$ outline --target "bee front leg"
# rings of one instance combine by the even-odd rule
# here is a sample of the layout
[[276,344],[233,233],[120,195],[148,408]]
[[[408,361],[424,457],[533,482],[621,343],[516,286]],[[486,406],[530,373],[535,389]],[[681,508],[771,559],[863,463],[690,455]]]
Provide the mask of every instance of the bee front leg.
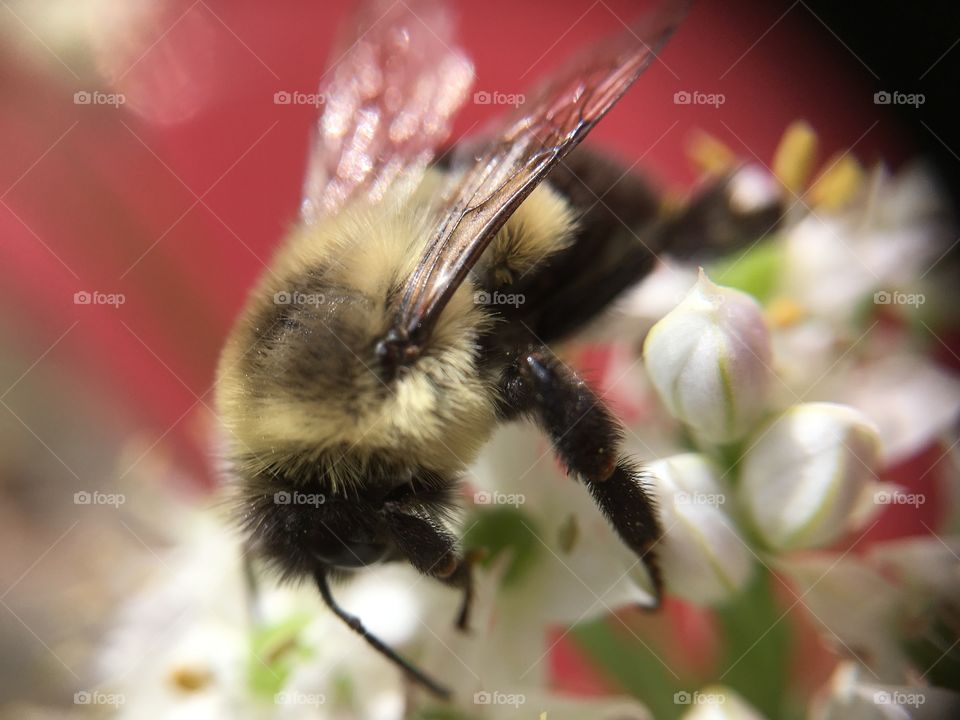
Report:
[[472,570],[473,558],[460,556],[455,538],[437,522],[399,509],[388,507],[386,513],[387,522],[391,530],[393,539],[401,554],[422,574],[432,577],[449,586],[462,589],[463,597],[456,623],[457,628],[462,631],[468,630],[473,594]]
[[622,434],[621,427],[602,401],[577,374],[565,366],[545,346],[522,353],[505,372],[503,382],[504,394],[511,411],[532,417],[550,437],[555,450],[569,472],[574,473],[590,483],[607,481],[615,471]]
[[502,393],[511,411],[533,418],[550,438],[555,451],[569,472],[580,478],[586,485],[592,497],[622,540],[644,563],[651,579],[657,604],[661,601],[663,589],[662,576],[654,549],[663,534],[653,501],[645,492],[642,481],[643,473],[629,461],[619,456],[622,428],[602,401],[576,373],[564,365],[545,347],[536,347],[522,353],[503,374]]

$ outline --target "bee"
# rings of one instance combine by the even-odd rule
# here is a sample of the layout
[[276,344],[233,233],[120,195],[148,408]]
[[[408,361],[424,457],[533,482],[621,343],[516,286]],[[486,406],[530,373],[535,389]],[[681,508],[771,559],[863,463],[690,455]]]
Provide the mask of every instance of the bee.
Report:
[[225,345],[218,370],[216,401],[228,441],[227,458],[238,496],[236,513],[252,552],[286,579],[311,581],[334,613],[416,682],[442,697],[447,690],[366,630],[361,621],[337,605],[330,586],[374,563],[402,561],[464,594],[456,626],[467,629],[472,595],[471,558],[463,554],[454,530],[459,481],[498,424],[526,417],[540,426],[571,476],[580,481],[621,539],[645,564],[658,603],[664,587],[654,548],[663,531],[637,465],[620,453],[621,426],[597,394],[549,349],[579,331],[650,270],[661,251],[687,256],[712,245],[726,248],[771,226],[770,208],[743,210],[733,201],[728,180],[716,181],[681,211],[665,217],[660,199],[639,176],[578,145],[647,67],[684,15],[686,2],[667,2],[620,34],[588,50],[541,83],[495,127],[442,153],[452,117],[469,93],[473,67],[455,41],[449,9],[437,0],[368,0],[358,8],[343,48],[321,84],[323,104],[310,149],[300,219],[253,290]]

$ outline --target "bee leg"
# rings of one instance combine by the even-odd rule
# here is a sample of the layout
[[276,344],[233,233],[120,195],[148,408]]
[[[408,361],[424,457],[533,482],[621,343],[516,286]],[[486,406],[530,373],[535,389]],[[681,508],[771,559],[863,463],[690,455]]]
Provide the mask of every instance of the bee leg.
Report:
[[467,631],[473,595],[472,570],[472,557],[461,558],[458,552],[456,539],[437,522],[388,506],[386,516],[393,539],[401,553],[418,571],[449,586],[462,589],[463,598],[455,626],[462,631]]
[[450,691],[439,684],[398,654],[391,648],[378,638],[370,633],[356,616],[350,614],[338,605],[331,594],[326,573],[321,571],[315,574],[315,579],[322,598],[331,611],[375,649],[405,672],[410,678],[441,699],[448,700],[451,696]]
[[656,504],[643,487],[644,474],[628,460],[621,458],[612,476],[603,482],[588,482],[587,487],[595,502],[613,526],[620,538],[643,562],[652,584],[654,600],[653,610],[661,605],[663,594],[663,576],[655,551],[664,534],[656,510]]
[[451,584],[457,587],[461,587],[463,593],[460,608],[457,615],[456,626],[458,630],[465,633],[469,631],[469,624],[473,601],[473,575],[472,570],[473,560],[472,556],[467,556],[458,565],[456,569],[449,579]]
[[607,480],[616,470],[618,450],[622,433],[619,425],[605,405],[579,376],[565,366],[544,346],[520,354],[516,362],[507,368],[504,379],[504,395],[509,406],[517,413],[531,416],[549,436],[555,450],[569,472],[577,474],[589,482],[601,482]]
[[516,362],[505,371],[502,388],[505,399],[517,412],[531,416],[548,435],[558,456],[569,471],[583,480],[594,500],[624,542],[644,563],[652,582],[657,606],[662,598],[663,580],[654,549],[663,534],[653,501],[645,492],[642,482],[643,474],[627,460],[619,457],[619,447],[622,435],[621,427],[601,400],[577,374],[565,366],[544,346],[520,354]]

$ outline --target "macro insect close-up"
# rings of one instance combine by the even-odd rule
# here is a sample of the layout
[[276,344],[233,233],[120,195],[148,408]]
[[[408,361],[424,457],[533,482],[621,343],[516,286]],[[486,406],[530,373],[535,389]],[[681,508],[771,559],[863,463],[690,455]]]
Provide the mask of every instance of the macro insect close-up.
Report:
[[357,0],[277,3],[140,0],[121,9],[93,0],[36,5],[6,0],[2,195],[0,407],[5,559],[0,595],[6,663],[0,717],[485,719],[489,718],[941,718],[960,710],[960,461],[960,326],[954,305],[958,178],[951,62],[960,20],[950,7],[839,9],[829,4],[618,0],[472,4],[441,0]]

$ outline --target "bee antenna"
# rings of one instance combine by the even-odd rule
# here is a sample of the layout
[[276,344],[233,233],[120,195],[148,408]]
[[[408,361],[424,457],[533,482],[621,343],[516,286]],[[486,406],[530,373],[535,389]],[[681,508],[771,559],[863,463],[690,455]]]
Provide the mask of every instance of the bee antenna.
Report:
[[331,593],[326,574],[322,572],[317,572],[315,577],[321,596],[325,603],[341,620],[362,637],[376,650],[401,669],[413,680],[441,699],[447,700],[452,696],[449,690],[436,682],[401,656],[375,636],[368,631],[357,617],[347,612],[337,604]]

